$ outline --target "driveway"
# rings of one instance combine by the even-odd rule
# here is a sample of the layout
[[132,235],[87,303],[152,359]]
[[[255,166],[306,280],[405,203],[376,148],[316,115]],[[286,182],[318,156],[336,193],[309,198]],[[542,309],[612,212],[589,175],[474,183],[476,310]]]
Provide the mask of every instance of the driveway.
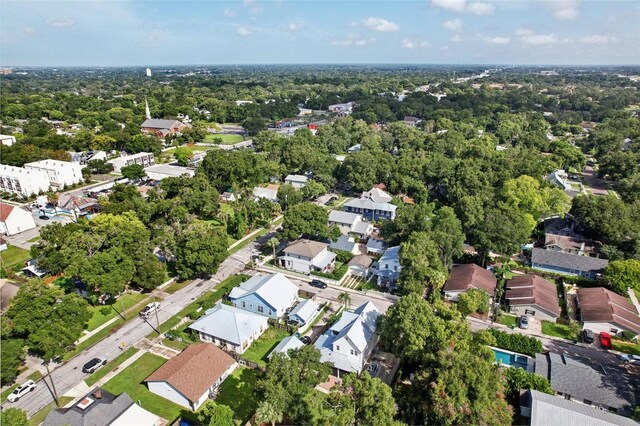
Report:
[[607,186],[606,182],[602,179],[598,178],[595,173],[592,166],[587,165],[583,171],[582,175],[587,184],[590,188],[593,195],[600,196],[604,196],[608,195]]

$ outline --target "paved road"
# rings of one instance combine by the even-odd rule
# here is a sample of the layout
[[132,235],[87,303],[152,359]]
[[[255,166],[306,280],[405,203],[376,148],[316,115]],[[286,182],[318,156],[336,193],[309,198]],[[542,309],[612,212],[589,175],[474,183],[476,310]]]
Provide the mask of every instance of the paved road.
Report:
[[[133,346],[153,330],[150,324],[139,318],[134,318],[128,322],[120,329],[70,361],[57,367],[52,374],[58,395],[62,396],[82,381],[86,376],[82,371],[82,366],[92,358],[105,355],[109,359],[113,359],[121,352],[118,346],[121,342],[126,342],[127,346]],[[217,274],[208,280],[195,280],[181,290],[169,296],[163,300],[161,310],[157,313],[160,324],[177,313],[204,293],[211,290],[222,280],[243,270],[251,255],[252,251],[258,247],[265,238],[270,238],[269,234],[253,242],[226,259],[221,265]],[[52,394],[44,383],[40,381],[36,390],[14,404],[6,403],[6,407],[15,406],[25,409],[30,416],[38,411],[53,401]],[[155,315],[150,320],[155,327]]]
[[582,175],[587,184],[591,189],[592,194],[598,196],[604,196],[608,195],[607,186],[606,182],[602,179],[598,178],[595,173],[592,166],[586,165],[582,174]]

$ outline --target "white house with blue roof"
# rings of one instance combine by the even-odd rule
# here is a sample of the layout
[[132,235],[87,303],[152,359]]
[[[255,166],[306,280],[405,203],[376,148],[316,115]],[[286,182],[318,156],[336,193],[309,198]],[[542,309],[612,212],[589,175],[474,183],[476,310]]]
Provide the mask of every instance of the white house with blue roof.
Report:
[[237,287],[233,288],[228,298],[234,306],[257,314],[267,316],[273,319],[277,319],[284,315],[286,311],[298,301],[298,287],[281,273],[276,273],[268,275],[256,275],[251,278]]
[[298,326],[303,326],[311,322],[317,315],[319,311],[320,307],[316,302],[310,299],[306,299],[301,302],[293,308],[289,314],[289,322],[294,322],[298,324]]
[[364,368],[377,342],[376,327],[376,322],[381,313],[372,302],[368,302],[351,311],[345,311],[337,322],[330,327],[315,343],[315,347],[321,351],[321,362],[328,362],[334,365],[336,374],[340,377],[340,372],[348,373],[354,372],[359,374]]

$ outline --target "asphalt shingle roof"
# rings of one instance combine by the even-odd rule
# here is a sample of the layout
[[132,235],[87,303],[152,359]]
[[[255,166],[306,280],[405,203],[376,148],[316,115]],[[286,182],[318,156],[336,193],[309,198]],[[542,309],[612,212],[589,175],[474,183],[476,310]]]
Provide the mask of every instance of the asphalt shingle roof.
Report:
[[532,263],[562,268],[588,272],[594,271],[595,272],[603,270],[608,264],[608,260],[586,256],[577,255],[538,248],[532,248]]

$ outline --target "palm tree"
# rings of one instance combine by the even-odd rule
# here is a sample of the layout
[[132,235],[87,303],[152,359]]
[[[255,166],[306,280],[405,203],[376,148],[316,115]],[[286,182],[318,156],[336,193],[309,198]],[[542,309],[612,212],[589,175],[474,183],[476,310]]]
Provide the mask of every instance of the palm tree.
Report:
[[344,305],[345,309],[350,305],[351,301],[352,300],[350,294],[347,292],[345,291],[339,294],[337,299],[340,303]]
[[275,251],[279,244],[279,240],[275,237],[271,237],[267,242],[267,246],[272,248],[273,252],[273,256],[274,262],[275,264],[276,253]]
[[267,401],[262,401],[257,408],[255,418],[257,422],[262,423],[269,423],[273,426],[278,422],[282,422],[283,418],[283,413],[278,410],[274,405]]

